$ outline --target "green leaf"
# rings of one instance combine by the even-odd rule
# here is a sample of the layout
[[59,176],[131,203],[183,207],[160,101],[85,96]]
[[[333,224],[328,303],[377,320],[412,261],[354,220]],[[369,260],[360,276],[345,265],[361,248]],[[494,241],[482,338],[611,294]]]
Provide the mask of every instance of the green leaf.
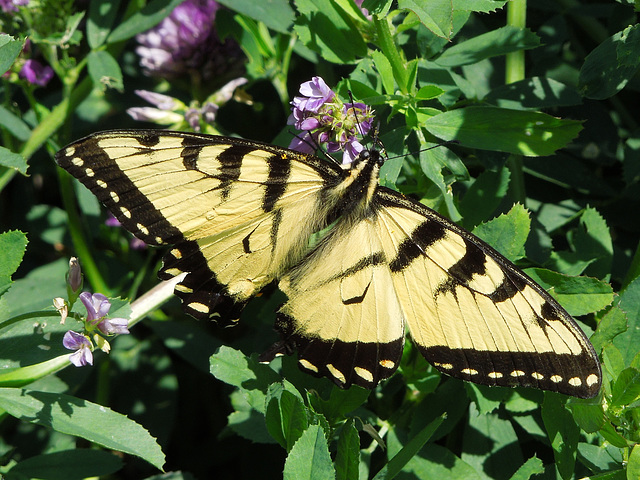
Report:
[[311,401],[314,409],[319,413],[325,416],[330,423],[342,420],[344,416],[352,412],[357,408],[364,404],[372,391],[356,386],[345,390],[335,387],[331,389],[330,397],[328,401],[323,400],[318,397],[311,397]]
[[543,113],[502,109],[494,107],[468,107],[442,113],[431,117],[425,121],[424,126],[431,134],[446,141],[457,140],[464,146],[468,147],[506,152],[528,156],[543,156],[552,154],[556,150],[565,146],[578,134],[582,127],[580,121],[559,119]]
[[160,469],[165,461],[164,455],[153,437],[142,426],[122,415],[100,405],[67,395],[24,389],[0,388],[0,407],[13,416],[23,421],[39,424],[59,432],[79,437],[111,449],[138,456]]
[[4,107],[0,105],[0,125],[12,134],[17,140],[26,141],[30,136],[32,130],[22,119]]
[[126,40],[155,26],[172,12],[175,7],[180,4],[184,0],[152,0],[142,9],[117,26],[110,34],[107,39],[107,43],[114,43]]
[[290,34],[291,26],[295,19],[295,13],[288,0],[265,0],[258,2],[251,0],[221,0],[217,2],[224,5],[230,9],[262,23],[271,29],[284,34]]
[[620,309],[618,305],[614,305],[603,315],[598,324],[596,332],[591,336],[590,340],[597,353],[607,344],[613,341],[615,337],[627,331],[627,315]]
[[26,176],[27,172],[28,165],[26,160],[21,154],[13,152],[4,147],[0,146],[0,166],[13,169],[17,171]]
[[272,437],[289,453],[296,442],[309,425],[307,410],[302,398],[293,385],[285,380],[283,382],[275,383],[270,385],[267,391],[266,398],[266,407],[265,416],[267,428]]
[[612,343],[620,350],[626,366],[630,365],[632,360],[638,352],[638,345],[640,345],[640,277],[636,277],[620,294],[618,304],[619,308],[627,315],[628,327],[626,332],[617,336]]
[[583,431],[590,433],[596,433],[605,423],[605,413],[602,405],[599,401],[591,399],[585,399],[569,398],[567,405],[570,409],[577,424]]
[[300,15],[295,20],[294,30],[303,44],[312,50],[320,54],[324,60],[338,64],[351,63],[367,55],[367,47],[352,18],[335,2],[327,2],[323,0],[300,0],[295,3]]
[[508,168],[504,166],[497,171],[488,170],[481,173],[467,191],[459,205],[459,210],[463,217],[465,227],[469,228],[478,224],[492,214],[506,195],[509,186],[510,172]]
[[618,407],[623,407],[632,403],[640,397],[640,371],[634,368],[630,367],[622,371],[614,383],[612,390],[611,405]]
[[122,72],[118,63],[108,52],[104,50],[90,52],[88,56],[88,70],[95,88],[104,91],[108,88],[113,88],[121,93],[124,89]]
[[392,67],[387,57],[380,51],[375,50],[370,53],[383,85],[384,91],[386,94],[391,95],[395,93],[395,85]]
[[112,453],[106,451],[85,448],[81,449],[60,451],[38,455],[22,460],[7,472],[9,479],[19,475],[28,478],[48,480],[80,480],[91,477],[107,476],[119,470],[123,465],[122,460]]
[[325,434],[323,428],[318,425],[311,425],[308,429],[304,431],[289,453],[285,462],[283,477],[286,480],[331,480],[335,479],[335,470],[332,463]]
[[535,281],[545,287],[554,298],[573,316],[584,315],[599,311],[611,304],[614,298],[613,288],[607,283],[591,277],[577,277],[569,276],[541,268],[526,269],[527,274]]
[[582,98],[575,89],[550,78],[540,77],[532,77],[495,88],[486,95],[483,100],[488,103],[501,108],[520,110],[525,109],[533,109],[537,110],[547,108],[578,105],[582,104]]
[[565,407],[562,395],[545,392],[542,408],[542,418],[550,442],[554,452],[554,456],[557,469],[563,479],[568,479],[572,477],[574,471],[577,447],[580,431],[571,414]]
[[428,2],[423,2],[416,0],[398,0],[398,8],[408,10],[416,14],[422,24],[436,36],[447,39],[451,38],[453,30],[453,12],[452,5],[450,0],[432,0]]
[[512,26],[507,26],[476,36],[466,41],[461,42],[448,48],[435,62],[439,65],[446,67],[456,67],[466,65],[474,64],[488,58],[522,50],[535,48],[540,45],[540,41],[539,37],[528,29],[523,29]]
[[640,56],[638,52],[640,48],[640,25],[636,24],[628,27],[605,40],[599,45],[586,57],[579,76],[579,87],[583,96],[593,99],[601,100],[611,97],[624,88],[628,82],[636,73],[640,64]]
[[339,435],[336,450],[335,464],[336,474],[336,480],[350,480],[359,478],[360,448],[360,439],[356,428],[353,419],[349,419],[343,425]]
[[607,279],[610,274],[613,258],[613,246],[610,232],[605,220],[594,208],[588,207],[582,213],[580,217],[580,224],[570,239],[571,244],[575,252],[579,254],[582,259],[592,261],[586,272],[587,275],[594,276],[598,278]]
[[92,49],[96,49],[104,43],[109,35],[112,26],[118,12],[118,8],[120,4],[120,0],[103,0],[90,2],[89,7],[89,15],[87,21],[87,40],[89,45]]
[[530,231],[530,218],[526,209],[520,204],[515,204],[509,212],[487,222],[481,224],[472,230],[473,234],[484,240],[501,253],[508,259],[513,262],[523,257],[525,252],[524,248],[526,240]]
[[23,50],[25,39],[16,39],[4,33],[0,33],[0,75],[4,74],[13,64],[15,60]]
[[627,464],[627,480],[635,480],[640,478],[640,445],[636,444],[631,451]]
[[444,415],[432,421],[419,432],[394,456],[389,461],[376,475],[373,480],[382,480],[394,478],[404,467],[422,448],[433,435],[445,418]]
[[545,469],[542,461],[534,455],[534,456],[530,458],[511,476],[510,480],[526,480],[530,479],[534,475],[538,475],[544,473]]
[[466,10],[476,12],[480,12],[485,13],[494,12],[498,9],[502,8],[509,0],[453,0],[453,5],[455,10]]
[[223,345],[210,359],[210,372],[217,378],[226,383],[240,388],[251,406],[259,412],[264,414],[266,393],[270,384],[281,380],[278,374],[273,371],[269,366],[258,363],[255,359],[246,357],[242,352]]
[[17,231],[8,231],[0,234],[0,252],[3,252],[0,256],[0,296],[9,289],[12,283],[11,277],[19,267],[22,261],[28,241],[24,233]]

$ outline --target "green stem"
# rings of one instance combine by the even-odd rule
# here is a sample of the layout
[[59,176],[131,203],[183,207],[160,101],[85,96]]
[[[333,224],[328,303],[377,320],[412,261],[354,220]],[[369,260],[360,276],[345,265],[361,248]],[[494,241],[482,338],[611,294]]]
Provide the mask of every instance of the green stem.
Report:
[[393,72],[395,80],[402,93],[408,93],[407,86],[407,78],[406,61],[394,42],[389,25],[389,19],[385,18],[380,19],[374,16],[374,24],[376,28],[377,40],[379,46],[382,52],[390,62]]
[[[507,165],[510,170],[511,176],[511,191],[516,202],[526,205],[526,193],[523,172],[523,158],[519,155],[511,155],[507,161]],[[525,53],[523,49],[506,55],[505,76],[505,83],[508,84],[525,79]],[[523,29],[526,27],[526,0],[513,0],[509,2],[507,9],[507,24],[513,26]]]

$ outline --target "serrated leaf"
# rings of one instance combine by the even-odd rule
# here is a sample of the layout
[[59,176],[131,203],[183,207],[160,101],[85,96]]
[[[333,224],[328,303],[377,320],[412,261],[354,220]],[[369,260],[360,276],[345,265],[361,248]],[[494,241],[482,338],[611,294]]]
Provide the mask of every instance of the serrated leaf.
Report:
[[606,222],[596,209],[588,207],[584,210],[580,217],[580,227],[576,229],[574,234],[570,240],[574,250],[583,259],[592,261],[588,269],[586,274],[600,278],[606,279],[610,273],[613,256],[613,246],[610,232]]
[[111,449],[138,456],[160,469],[166,460],[160,447],[146,429],[130,419],[103,406],[67,395],[25,389],[7,388],[0,388],[0,407],[13,416],[23,421],[39,424],[59,432],[79,437]]
[[343,425],[338,440],[336,451],[335,465],[336,471],[336,480],[347,480],[358,479],[359,475],[360,449],[360,439],[356,428],[352,419],[348,419]]
[[610,305],[613,301],[614,295],[613,288],[607,283],[591,277],[577,277],[565,275],[549,270],[538,268],[526,269],[526,272],[531,278],[548,290],[551,295],[573,316],[585,315],[589,313],[597,312]]
[[28,242],[25,234],[18,231],[11,231],[0,234],[0,252],[3,252],[0,256],[0,296],[9,289],[12,283],[11,277],[20,265],[25,252],[26,246]]
[[640,64],[640,57],[637,53],[640,49],[640,25],[636,24],[628,27],[608,38],[599,45],[586,57],[579,76],[579,87],[583,96],[593,99],[601,100],[611,97],[625,87],[628,82],[636,73]]
[[9,35],[0,32],[0,75],[5,73],[13,64],[15,60],[22,51],[24,46],[25,39],[15,39]]
[[524,246],[530,231],[530,224],[531,220],[527,211],[521,204],[515,204],[509,212],[487,222],[479,225],[473,230],[473,234],[484,240],[501,253],[512,262],[524,257]]
[[538,458],[534,454],[534,456],[530,458],[511,476],[510,480],[528,480],[534,475],[542,474],[545,470],[543,462]]
[[285,462],[283,477],[286,480],[331,480],[335,479],[335,470],[332,463],[325,434],[323,428],[318,425],[310,425],[308,429],[304,431],[289,453]]
[[468,107],[449,111],[430,117],[425,121],[424,126],[431,134],[446,141],[456,140],[462,145],[467,147],[499,151],[528,156],[546,156],[565,146],[576,137],[582,128],[580,121],[559,119],[543,113],[504,109],[493,107]]
[[267,428],[272,437],[289,453],[296,442],[309,425],[307,409],[300,395],[295,388],[289,382],[283,381],[283,382],[271,384],[268,389],[266,397],[266,407],[265,416]]
[[477,35],[470,39],[459,43],[448,48],[440,57],[435,60],[436,64],[446,67],[455,67],[477,63],[488,58],[522,50],[535,48],[540,45],[540,38],[534,33],[528,29],[524,29],[512,26],[505,26],[484,34]]
[[476,12],[480,12],[485,13],[494,12],[498,9],[502,8],[509,0],[453,0],[454,10],[464,10]]
[[13,152],[5,147],[0,146],[0,166],[13,169],[17,171],[26,176],[28,167],[27,161],[21,154]]
[[226,383],[240,388],[252,407],[261,413],[265,414],[265,395],[270,384],[281,380],[278,374],[272,370],[269,366],[258,363],[255,359],[247,357],[239,351],[223,345],[210,359],[210,372],[217,378]]

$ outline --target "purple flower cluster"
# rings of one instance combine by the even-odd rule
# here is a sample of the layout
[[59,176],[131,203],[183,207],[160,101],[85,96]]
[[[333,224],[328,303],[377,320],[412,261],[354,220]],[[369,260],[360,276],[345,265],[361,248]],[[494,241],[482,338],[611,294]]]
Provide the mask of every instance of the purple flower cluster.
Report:
[[175,8],[160,24],[146,32],[139,34],[136,38],[140,45],[135,49],[139,56],[141,65],[147,75],[171,79],[182,76],[191,76],[204,79],[220,78],[225,72],[234,71],[238,74],[242,68],[242,62],[237,61],[243,56],[239,46],[231,40],[221,42],[214,27],[216,13],[220,6],[215,0],[186,0]]
[[292,112],[287,123],[306,133],[294,138],[289,147],[305,153],[312,153],[319,146],[324,144],[329,153],[343,151],[343,164],[351,163],[364,148],[357,138],[366,135],[371,129],[373,118],[373,112],[370,107],[362,103],[343,103],[327,85],[321,77],[314,77],[311,81],[303,83],[300,88],[301,96],[296,96],[292,102]]
[[29,83],[40,86],[45,86],[54,77],[54,70],[49,66],[42,65],[38,60],[28,59],[24,63],[19,73],[19,77],[27,80]]
[[24,6],[28,4],[30,0],[0,0],[0,8],[3,12],[8,13],[18,12],[18,6]]
[[63,347],[76,351],[69,356],[70,363],[78,367],[93,364],[93,354],[94,344],[90,338],[91,333],[95,343],[99,348],[108,353],[111,347],[104,336],[119,334],[128,334],[128,320],[124,318],[106,318],[111,306],[106,296],[98,293],[92,294],[88,292],[78,293],[82,287],[82,273],[77,258],[72,258],[69,263],[70,267],[67,276],[67,287],[69,294],[69,302],[61,298],[54,299],[54,305],[61,315],[61,323],[64,323],[67,316],[76,299],[79,298],[85,307],[87,314],[84,323],[84,333],[80,333],[70,330],[66,332],[63,338]]
[[[87,316],[85,324],[85,329],[90,332],[97,328],[103,335],[122,334],[128,334],[128,320],[124,318],[106,318],[111,304],[104,295],[98,293],[94,294],[87,292],[83,292],[79,296],[87,311]],[[63,338],[63,344],[65,348],[76,351],[69,358],[70,362],[78,367],[93,364],[92,343],[87,335],[70,330],[66,332]],[[104,351],[105,339],[97,340],[99,345]]]

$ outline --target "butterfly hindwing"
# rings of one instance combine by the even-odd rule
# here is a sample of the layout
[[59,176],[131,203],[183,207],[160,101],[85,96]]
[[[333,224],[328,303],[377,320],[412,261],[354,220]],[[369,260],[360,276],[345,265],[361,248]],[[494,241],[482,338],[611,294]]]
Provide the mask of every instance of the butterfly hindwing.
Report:
[[160,278],[167,279],[187,273],[175,289],[186,311],[197,318],[236,320],[244,303],[291,264],[299,260],[305,249],[310,235],[324,226],[327,215],[318,195],[326,186],[339,183],[343,171],[314,157],[267,145],[223,137],[155,131],[115,131],[96,134],[68,146],[57,155],[58,163],[85,184],[128,230],[149,244],[172,244],[159,273]]

